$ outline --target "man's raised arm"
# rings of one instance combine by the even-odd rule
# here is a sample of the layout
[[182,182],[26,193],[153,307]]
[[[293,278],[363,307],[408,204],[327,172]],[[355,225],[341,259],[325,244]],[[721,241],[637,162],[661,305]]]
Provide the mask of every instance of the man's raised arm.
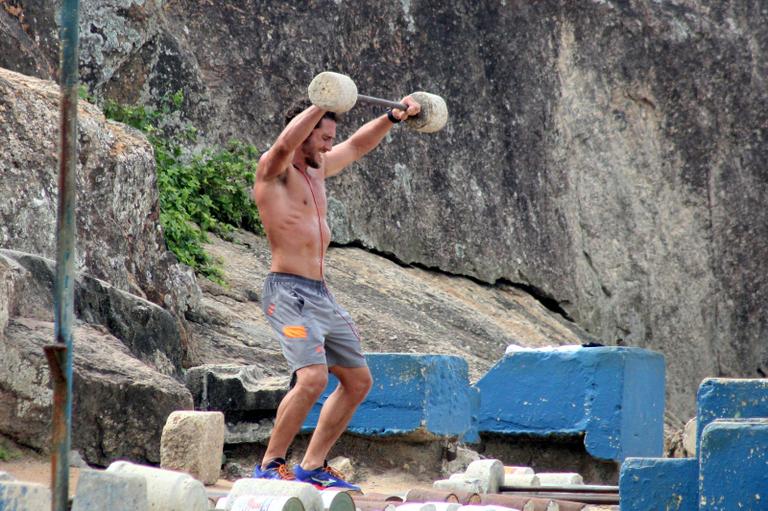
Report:
[[282,175],[290,165],[293,153],[310,135],[312,131],[322,118],[326,111],[313,105],[294,117],[281,133],[269,150],[261,155],[255,180],[266,181],[271,180]]
[[[350,138],[336,146],[324,156],[325,168],[325,176],[329,177],[338,174],[348,165],[358,160],[378,146],[381,141],[393,126],[387,115],[382,115],[359,128]],[[392,112],[393,116],[400,120],[404,120],[411,116],[417,115],[420,111],[420,105],[408,95],[400,102],[408,106],[406,112],[395,108]]]

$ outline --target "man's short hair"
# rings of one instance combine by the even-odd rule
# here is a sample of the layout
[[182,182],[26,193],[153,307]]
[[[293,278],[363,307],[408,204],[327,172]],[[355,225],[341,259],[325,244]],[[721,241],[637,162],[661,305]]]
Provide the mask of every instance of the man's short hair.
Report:
[[[287,126],[293,118],[294,118],[312,105],[311,101],[305,97],[294,102],[285,112],[284,117],[285,125]],[[319,127],[323,119],[327,118],[337,122],[340,120],[339,114],[327,110],[318,123],[315,128]]]

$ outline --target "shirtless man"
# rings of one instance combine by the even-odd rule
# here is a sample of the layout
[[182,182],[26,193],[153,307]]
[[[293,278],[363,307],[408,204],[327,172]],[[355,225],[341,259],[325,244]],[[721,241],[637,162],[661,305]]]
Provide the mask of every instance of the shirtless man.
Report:
[[[297,103],[286,115],[286,126],[270,149],[260,157],[253,193],[270,244],[272,256],[271,272],[264,283],[262,306],[268,321],[276,333],[291,369],[293,386],[279,405],[272,434],[261,464],[253,469],[253,478],[294,479],[312,484],[319,488],[360,489],[343,480],[343,475],[327,466],[326,456],[345,429],[357,407],[365,398],[372,384],[372,378],[363,355],[359,336],[348,313],[338,305],[325,284],[323,262],[330,240],[330,230],[326,220],[327,202],[324,179],[334,176],[375,148],[395,123],[417,114],[421,106],[408,96],[400,102],[408,107],[405,111],[396,109],[365,124],[344,142],[334,146],[336,131],[336,114],[316,107],[307,100]],[[287,451],[312,407],[326,387],[329,371],[339,379],[339,385],[322,406],[317,425],[302,461],[291,470],[286,467]]]

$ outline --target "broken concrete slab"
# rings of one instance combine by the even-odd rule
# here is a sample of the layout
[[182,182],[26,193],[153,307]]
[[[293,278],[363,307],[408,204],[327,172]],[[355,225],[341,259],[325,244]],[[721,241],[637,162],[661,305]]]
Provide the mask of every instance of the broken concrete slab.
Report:
[[[369,436],[405,436],[409,438],[429,440],[442,437],[460,437],[472,428],[472,415],[467,362],[460,357],[447,355],[388,353],[368,353],[366,358],[374,380],[373,386],[366,399],[360,406],[347,427],[349,432]],[[312,410],[303,427],[303,431],[312,431],[316,425],[321,406],[338,384],[338,379],[330,376],[328,387]]]
[[567,347],[519,350],[505,355],[476,385],[481,391],[481,408],[479,414],[479,429],[481,433],[538,437],[584,436],[584,444],[588,453],[598,459],[620,461],[630,456],[661,456],[663,449],[664,376],[664,357],[659,353],[639,348],[571,346]]

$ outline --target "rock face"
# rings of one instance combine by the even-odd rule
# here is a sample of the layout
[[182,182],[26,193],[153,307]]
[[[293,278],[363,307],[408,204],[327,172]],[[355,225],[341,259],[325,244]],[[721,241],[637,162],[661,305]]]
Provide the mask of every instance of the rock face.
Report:
[[[400,259],[493,283],[499,279],[519,283],[556,302],[567,314],[604,342],[658,349],[669,355],[669,408],[680,417],[692,416],[695,390],[703,376],[760,376],[768,372],[768,314],[768,219],[764,210],[768,180],[768,55],[768,14],[761,2],[730,0],[707,6],[693,1],[492,2],[417,0],[406,2],[244,2],[214,4],[184,0],[165,4],[147,0],[98,0],[83,7],[81,68],[91,90],[122,101],[156,101],[162,94],[185,88],[185,115],[199,124],[206,139],[221,141],[236,135],[265,149],[280,129],[279,113],[323,69],[351,74],[362,93],[396,99],[410,90],[430,90],[447,98],[450,115],[448,127],[437,135],[415,135],[397,127],[382,148],[329,185],[332,226],[336,242],[362,244]],[[0,34],[19,39],[22,53],[1,52],[0,65],[45,76],[56,64],[50,37],[55,24],[50,6],[26,6],[25,30],[18,19],[3,19]],[[341,137],[374,112],[367,106],[352,110],[340,130]]]
[[[175,410],[191,409],[193,404],[190,392],[172,376],[180,371],[180,340],[175,321],[167,311],[142,299],[114,290],[107,284],[88,277],[81,277],[76,284],[79,305],[78,322],[74,330],[73,399],[73,445],[91,464],[104,465],[118,458],[159,463],[161,431],[168,415]],[[50,448],[50,421],[52,394],[43,347],[54,342],[50,288],[52,282],[51,262],[35,256],[0,250],[0,418],[0,431],[18,443],[44,451]],[[175,361],[157,348],[167,341],[177,345]],[[155,338],[143,329],[147,326],[156,326]]]
[[[198,292],[194,277],[188,269],[183,269],[166,249],[158,223],[159,209],[152,148],[143,136],[124,125],[105,120],[98,108],[85,102],[79,102],[79,160],[77,172],[77,269],[107,281],[116,287],[181,312],[196,302]],[[54,84],[0,69],[0,138],[4,141],[0,159],[0,247],[55,258],[55,236],[57,197],[58,88]]]

